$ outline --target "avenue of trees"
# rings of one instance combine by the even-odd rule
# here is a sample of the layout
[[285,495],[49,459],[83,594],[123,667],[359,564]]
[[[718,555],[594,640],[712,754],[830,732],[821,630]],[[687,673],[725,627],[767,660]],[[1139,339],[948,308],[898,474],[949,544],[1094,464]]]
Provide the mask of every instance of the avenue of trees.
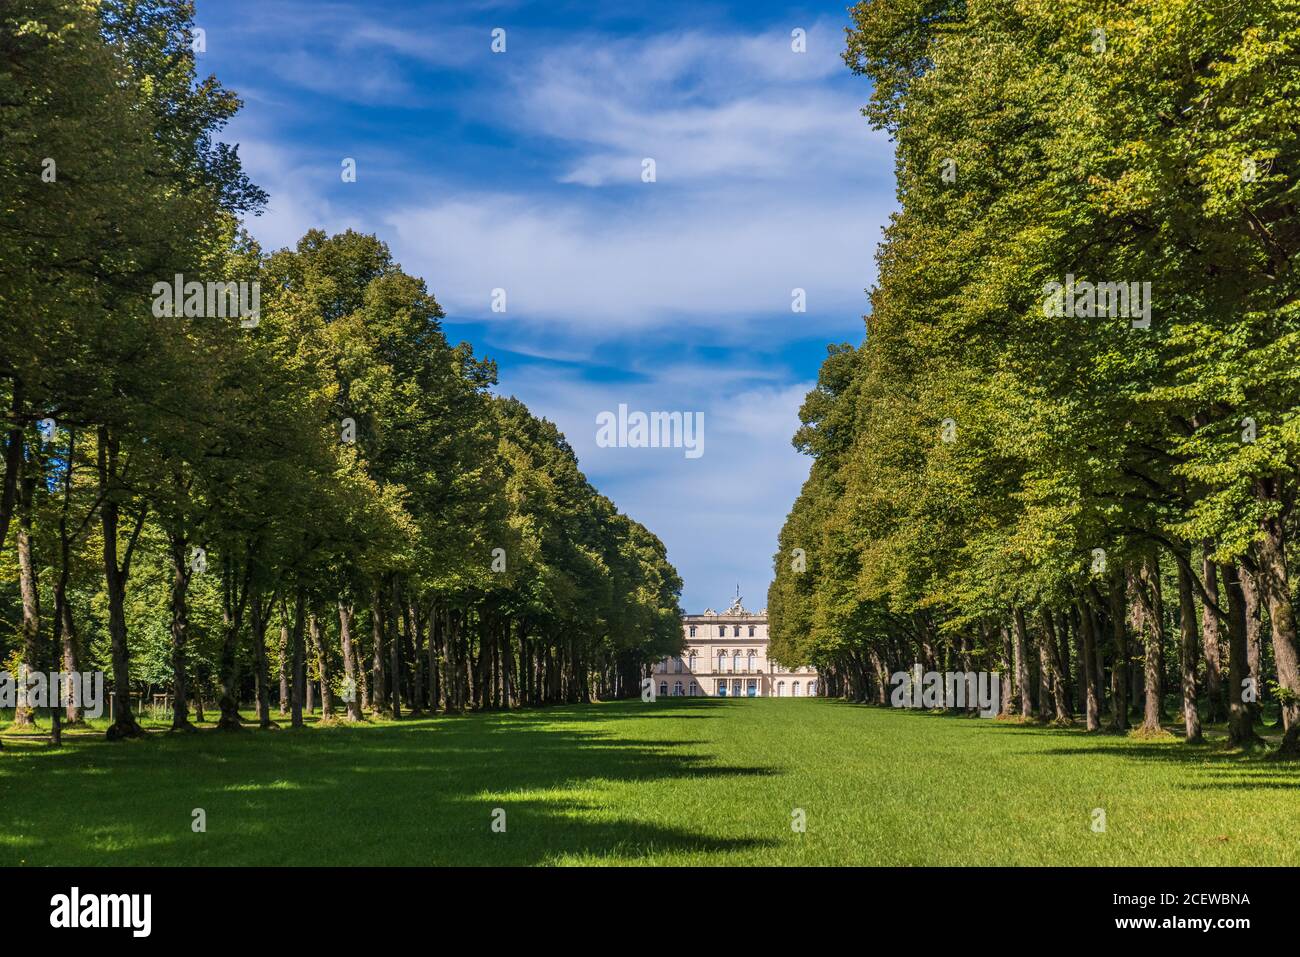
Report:
[[[249,701],[264,728],[284,713],[295,727],[316,707],[328,719],[569,702],[637,694],[646,665],[680,649],[680,580],[660,541],[588,484],[564,435],[516,400],[493,395],[495,365],[443,337],[437,300],[373,235],[308,233],[293,249],[264,252],[238,225],[268,199],[243,173],[237,151],[216,139],[240,102],[214,79],[196,76],[192,4],[178,0],[8,0],[0,8],[0,398],[5,415],[0,447],[1,668],[106,672],[112,701],[111,739],[140,734],[132,696],[168,695],[171,725],[181,731],[204,719],[235,729]],[[260,312],[235,316],[208,308],[158,309],[154,285],[177,277],[200,282],[259,283]],[[80,721],[78,707],[35,711],[20,701],[15,728]]]
[[[853,7],[845,60],[872,84],[865,116],[895,141],[899,207],[885,231],[863,344],[833,346],[803,407],[795,445],[812,457],[812,471],[782,530],[769,599],[774,657],[817,664],[826,693],[886,705],[890,674],[920,663],[929,671],[996,670],[1004,674],[1002,712],[1155,735],[1172,718],[1195,743],[1207,724],[1225,722],[1233,746],[1256,747],[1265,719],[1284,732],[1281,753],[1300,756],[1300,677],[1296,619],[1300,372],[1300,7],[1294,0],[871,0]],[[1085,284],[1151,283],[1149,322],[1131,309],[1091,308]],[[1046,292],[1073,277],[1076,309],[1053,308]]]

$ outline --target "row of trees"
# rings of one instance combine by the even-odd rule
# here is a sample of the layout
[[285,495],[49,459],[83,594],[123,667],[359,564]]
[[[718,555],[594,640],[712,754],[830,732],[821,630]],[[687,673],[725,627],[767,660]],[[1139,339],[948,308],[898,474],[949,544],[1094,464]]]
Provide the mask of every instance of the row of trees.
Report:
[[[217,700],[219,727],[238,728],[240,703],[254,699],[260,725],[271,726],[272,670],[279,666],[279,703],[299,726],[318,691],[324,715],[516,706],[636,693],[647,663],[679,650],[679,579],[658,539],[590,486],[562,433],[516,400],[494,396],[495,366],[444,338],[439,305],[420,279],[405,273],[373,235],[308,233],[294,248],[266,254],[238,226],[267,201],[217,134],[241,104],[213,78],[196,80],[191,3],[174,0],[12,0],[0,13],[0,391],[6,413],[0,519],[5,614],[16,626],[0,639],[10,669],[109,670],[113,738],[140,734],[131,694],[152,686],[170,695],[173,729],[192,729],[190,707]],[[83,714],[71,703],[51,712],[55,732]],[[22,699],[14,725],[30,726],[38,716]]]
[[1300,447],[1300,214],[1300,6],[1292,0],[1075,0],[870,0],[855,7],[844,58],[874,83],[865,115],[896,141],[899,209],[886,229],[864,344],[833,346],[804,405],[795,444],[814,458],[811,473],[782,530],[769,602],[775,656],[817,663],[827,692],[885,704],[889,674],[918,662],[933,670],[999,670],[1008,676],[1003,712],[1126,729],[1139,713],[1142,731],[1157,735],[1172,697],[1189,743],[1202,739],[1203,723],[1226,720],[1233,745],[1254,746],[1263,701],[1277,704],[1285,754],[1300,755],[1300,673],[1295,612],[1297,452]]

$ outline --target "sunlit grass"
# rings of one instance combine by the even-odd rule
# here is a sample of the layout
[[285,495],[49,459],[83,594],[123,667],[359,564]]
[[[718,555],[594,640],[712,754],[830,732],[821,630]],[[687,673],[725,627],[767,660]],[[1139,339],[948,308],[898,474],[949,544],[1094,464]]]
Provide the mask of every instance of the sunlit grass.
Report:
[[[633,702],[273,732],[153,734],[146,740],[108,743],[98,734],[68,734],[62,750],[50,750],[41,738],[5,737],[0,760],[0,864],[718,864],[1299,864],[1300,766],[1235,755],[1224,750],[974,719],[866,708],[822,700],[662,699],[653,705]],[[195,808],[206,811],[206,833],[191,830]],[[495,807],[506,811],[504,834],[491,830]],[[1095,808],[1106,811],[1106,831],[1092,831]],[[806,816],[806,832],[791,828],[796,808]]]

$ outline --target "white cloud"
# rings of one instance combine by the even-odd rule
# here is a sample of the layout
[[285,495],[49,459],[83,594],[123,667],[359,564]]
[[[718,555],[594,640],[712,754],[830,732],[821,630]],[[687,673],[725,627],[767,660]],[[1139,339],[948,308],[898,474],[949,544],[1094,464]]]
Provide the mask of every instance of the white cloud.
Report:
[[[302,159],[268,142],[269,132],[244,145],[247,168],[272,195],[270,211],[253,230],[271,246],[291,243],[309,226],[371,228],[387,239],[407,269],[424,276],[452,316],[498,318],[487,310],[493,288],[508,291],[507,323],[545,323],[555,335],[602,339],[660,327],[664,337],[730,331],[758,316],[784,325],[767,331],[802,338],[862,314],[873,269],[872,251],[893,204],[889,183],[891,145],[859,116],[857,87],[835,92],[826,79],[843,70],[836,27],[820,21],[808,26],[808,54],[791,53],[785,27],[757,35],[687,32],[637,38],[577,37],[544,46],[545,54],[509,53],[518,100],[479,88],[468,100],[496,97],[497,122],[510,125],[517,137],[548,137],[560,159],[555,178],[573,184],[626,187],[595,190],[544,183],[487,192],[445,182],[407,157],[363,155],[369,143],[346,144],[369,183],[382,176],[383,193],[338,194],[336,170],[317,155]],[[438,58],[446,39],[355,19],[345,47],[374,46]],[[355,71],[337,69],[302,81],[326,88],[350,82]],[[658,182],[640,183],[641,158],[656,158]],[[808,313],[790,312],[791,291],[807,290]],[[402,90],[408,81],[381,71],[373,83]],[[311,72],[290,58],[287,71]]]
[[545,55],[516,81],[523,108],[505,119],[552,138],[577,144],[581,154],[560,180],[591,186],[638,183],[641,158],[654,157],[662,181],[681,182],[700,177],[807,175],[812,168],[850,172],[866,152],[885,142],[860,119],[857,90],[827,90],[827,76],[845,69],[834,46],[825,41],[834,31],[823,22],[809,29],[809,53],[792,53],[788,33],[778,31],[758,36],[689,33],[620,40],[585,38]]
[[577,161],[560,181],[590,186],[640,184],[641,160],[647,156],[656,160],[658,183],[671,185],[708,177],[731,179],[743,177],[767,179],[805,176],[812,168],[850,173],[872,146],[872,135],[863,123],[855,120],[851,99],[817,92],[783,93],[765,98],[754,97],[709,107],[686,107],[640,114],[610,104],[603,111],[594,103],[577,102],[566,108],[559,93],[548,102],[553,106],[597,117],[592,129],[601,148]]
[[[596,339],[659,326],[667,338],[680,326],[701,329],[731,327],[757,315],[784,317],[795,336],[807,336],[821,320],[841,323],[846,315],[860,315],[866,303],[862,290],[870,281],[871,251],[887,212],[864,197],[782,194],[739,188],[707,196],[666,196],[607,210],[551,197],[533,200],[498,194],[464,197],[427,207],[390,212],[386,230],[402,262],[426,277],[450,312],[488,316],[491,289],[502,288],[508,293],[504,321],[541,320]],[[808,313],[791,313],[791,290],[807,290]]]
[[[518,98],[497,112],[497,122],[550,139],[564,155],[556,180],[604,190],[542,188],[521,192],[456,192],[454,199],[395,209],[385,218],[402,261],[424,273],[450,311],[486,317],[492,289],[507,290],[509,322],[544,320],[560,331],[601,338],[661,326],[669,337],[677,328],[724,329],[757,316],[786,318],[791,334],[807,336],[823,322],[862,314],[873,267],[872,251],[893,204],[889,181],[891,147],[884,135],[872,132],[858,112],[861,89],[828,87],[828,76],[844,72],[836,26],[821,22],[808,25],[808,54],[791,53],[788,28],[755,35],[690,32],[634,38],[579,36],[533,60],[524,59],[515,80]],[[807,289],[808,314],[790,313],[791,290]],[[656,159],[657,182],[641,183],[642,158]]]

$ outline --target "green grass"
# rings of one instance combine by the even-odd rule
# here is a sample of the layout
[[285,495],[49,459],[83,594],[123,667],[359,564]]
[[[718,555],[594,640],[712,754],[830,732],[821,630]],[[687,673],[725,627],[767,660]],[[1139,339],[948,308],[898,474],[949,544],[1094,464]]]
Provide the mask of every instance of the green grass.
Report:
[[[661,699],[656,705],[632,702],[291,731],[154,735],[145,740],[109,744],[98,735],[66,736],[63,750],[8,734],[0,760],[0,865],[177,864],[198,865],[682,864],[1065,865],[1299,864],[1300,766],[1200,747],[966,718],[860,707],[826,700]],[[191,831],[192,808],[206,809],[207,833]],[[507,832],[491,832],[495,807],[506,809]],[[1092,809],[1106,811],[1106,833],[1091,831]],[[806,833],[796,833],[790,824],[796,807],[806,812]]]

